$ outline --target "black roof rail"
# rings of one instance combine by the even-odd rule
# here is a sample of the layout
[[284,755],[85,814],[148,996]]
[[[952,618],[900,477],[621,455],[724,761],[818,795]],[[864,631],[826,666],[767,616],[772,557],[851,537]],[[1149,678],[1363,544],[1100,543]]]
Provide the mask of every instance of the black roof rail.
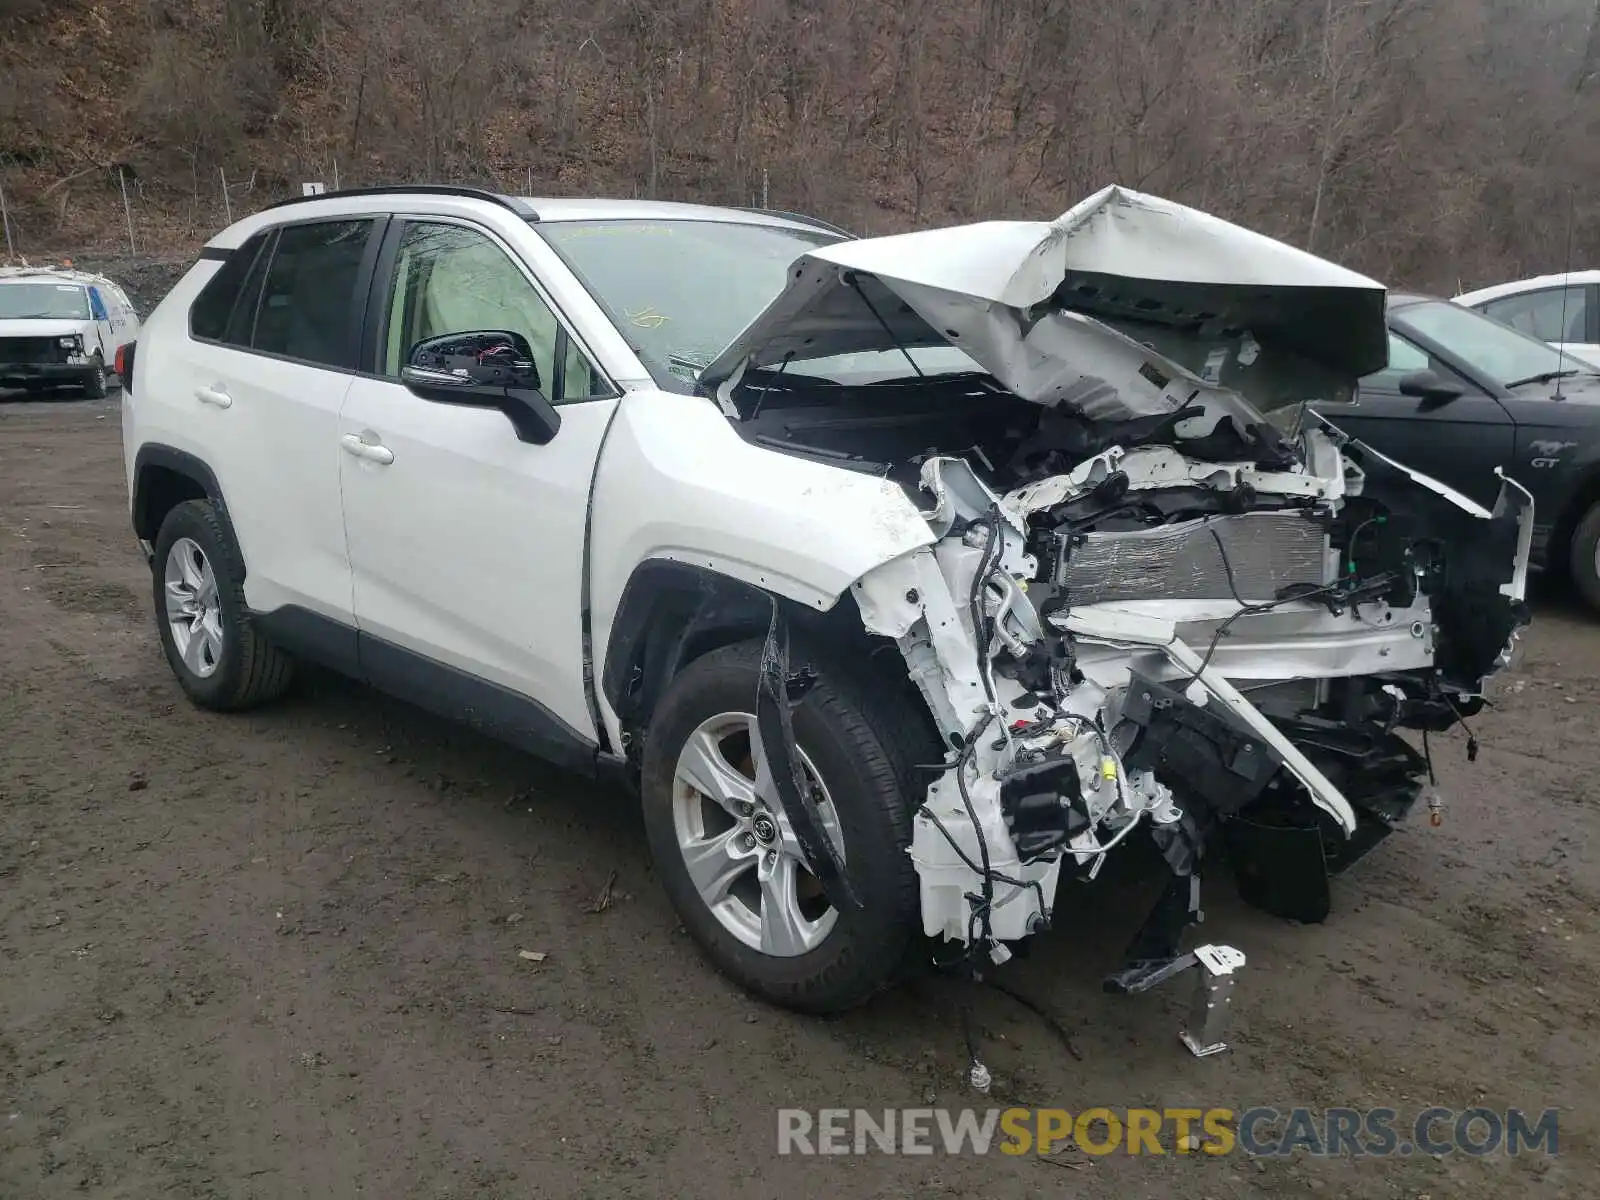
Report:
[[737,206],[735,210],[785,219],[853,239],[856,235],[842,228],[810,215],[748,206]]
[[468,198],[486,201],[507,209],[524,220],[538,221],[538,213],[523,199],[484,189],[458,185],[398,184],[336,190],[312,195],[293,196],[267,205],[263,211],[319,200],[350,197],[393,195],[429,195]]

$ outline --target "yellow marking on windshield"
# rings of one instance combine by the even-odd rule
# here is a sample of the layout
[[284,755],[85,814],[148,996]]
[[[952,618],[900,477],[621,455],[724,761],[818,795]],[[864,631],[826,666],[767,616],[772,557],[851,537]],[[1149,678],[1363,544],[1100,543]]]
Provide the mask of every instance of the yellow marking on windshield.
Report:
[[658,328],[670,319],[665,315],[657,313],[652,306],[648,306],[636,312],[624,309],[625,314],[631,323],[641,327],[654,329]]

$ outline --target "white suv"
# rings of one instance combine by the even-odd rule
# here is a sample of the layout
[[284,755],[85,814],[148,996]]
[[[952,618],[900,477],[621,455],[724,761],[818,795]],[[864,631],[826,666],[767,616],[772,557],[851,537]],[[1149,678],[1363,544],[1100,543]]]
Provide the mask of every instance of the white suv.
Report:
[[1178,939],[1198,917],[1199,869],[1213,847],[1232,856],[1245,898],[1278,913],[1316,921],[1328,912],[1328,877],[1399,823],[1423,792],[1429,763],[1397,730],[1442,729],[1474,714],[1520,627],[1532,503],[1508,482],[1493,513],[1343,437],[1300,402],[1342,398],[1386,357],[1382,287],[1256,234],[1154,198],[1109,188],[1053,222],[995,222],[865,241],[792,215],[655,203],[519,199],[441,186],[297,198],[218,233],[148,321],[127,390],[123,425],[133,524],[152,562],[160,638],[179,682],[198,705],[239,710],[283,693],[295,658],[315,659],[590,775],[616,775],[639,789],[656,870],[688,930],[718,965],[759,994],[814,1012],[855,1004],[892,978],[922,935],[988,958],[1076,909],[1061,881],[1093,879],[1109,851],[1136,833],[1160,848],[1169,883],[1108,987],[1137,992],[1188,964]]

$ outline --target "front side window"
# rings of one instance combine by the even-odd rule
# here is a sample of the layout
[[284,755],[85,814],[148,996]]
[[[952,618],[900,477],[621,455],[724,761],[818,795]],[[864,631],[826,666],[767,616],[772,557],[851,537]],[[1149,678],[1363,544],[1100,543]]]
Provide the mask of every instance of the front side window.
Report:
[[0,283],[0,319],[53,319],[84,320],[90,317],[89,301],[84,287],[76,284],[59,284],[43,282]]
[[354,367],[355,318],[359,311],[356,292],[364,253],[374,223],[369,220],[344,220],[291,225],[280,229],[261,292],[250,345],[258,351],[331,367]]
[[1390,331],[1388,338],[1388,365],[1383,369],[1359,380],[1359,389],[1397,391],[1400,380],[1407,374],[1430,369],[1430,356],[1423,350]]
[[416,343],[439,336],[501,329],[521,335],[529,343],[543,393],[554,402],[610,395],[611,389],[568,335],[529,278],[499,245],[481,232],[456,224],[417,221],[406,224],[398,246],[382,347],[382,374],[397,378]]
[[1480,307],[1487,315],[1529,336],[1543,341],[1581,343],[1586,341],[1587,315],[1587,288],[1581,287],[1553,288],[1520,294],[1488,302]]
[[1569,374],[1596,372],[1540,340],[1536,340],[1474,310],[1445,301],[1429,301],[1404,307],[1395,314],[1395,325],[1436,345],[1447,355],[1465,365],[1473,374],[1508,388],[1543,382]]

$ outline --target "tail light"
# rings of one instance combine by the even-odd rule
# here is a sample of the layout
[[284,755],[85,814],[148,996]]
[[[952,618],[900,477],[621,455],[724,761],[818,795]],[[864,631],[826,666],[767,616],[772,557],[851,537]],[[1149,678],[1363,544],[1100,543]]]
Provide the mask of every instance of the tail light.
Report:
[[130,393],[133,383],[133,375],[136,343],[131,342],[118,347],[114,357],[114,367],[125,396]]

